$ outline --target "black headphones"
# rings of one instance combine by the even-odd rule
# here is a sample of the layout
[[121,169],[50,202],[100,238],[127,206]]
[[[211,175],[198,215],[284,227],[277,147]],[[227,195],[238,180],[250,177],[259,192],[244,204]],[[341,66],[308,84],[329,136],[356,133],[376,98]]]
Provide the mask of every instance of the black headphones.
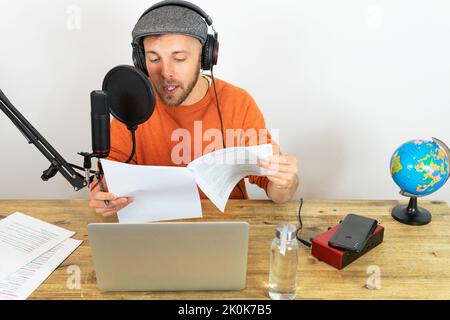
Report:
[[[157,3],[144,12],[141,16],[138,21],[148,13],[151,11],[164,6],[180,6],[194,11],[204,18],[207,24],[212,27],[214,34],[208,34],[202,49],[201,64],[201,68],[206,71],[213,69],[213,66],[217,64],[219,47],[218,34],[214,29],[212,19],[199,7],[189,2],[180,0],[165,0]],[[133,50],[133,62],[136,67],[148,75],[145,60],[145,54],[141,38],[137,38],[132,44]]]

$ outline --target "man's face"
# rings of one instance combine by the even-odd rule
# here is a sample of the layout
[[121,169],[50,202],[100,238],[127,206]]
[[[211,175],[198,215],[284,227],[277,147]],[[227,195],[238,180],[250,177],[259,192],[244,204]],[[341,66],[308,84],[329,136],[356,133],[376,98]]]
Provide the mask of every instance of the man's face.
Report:
[[167,105],[173,107],[181,105],[191,93],[197,82],[199,77],[200,63],[200,57],[202,49],[200,41],[190,36],[173,34],[148,36],[143,41],[145,53],[147,70],[154,87],[162,101]]

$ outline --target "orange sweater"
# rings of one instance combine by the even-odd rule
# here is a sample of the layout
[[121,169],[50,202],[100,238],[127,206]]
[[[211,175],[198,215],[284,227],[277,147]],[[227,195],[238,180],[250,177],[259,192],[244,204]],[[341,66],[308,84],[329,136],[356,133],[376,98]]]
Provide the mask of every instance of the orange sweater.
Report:
[[[171,166],[186,166],[189,162],[206,153],[222,148],[222,140],[211,138],[216,133],[220,133],[220,122],[216,106],[214,91],[212,84],[205,97],[195,104],[187,106],[169,107],[163,104],[157,95],[154,113],[149,120],[139,126],[136,132],[136,152],[131,163],[142,165]],[[225,134],[225,146],[252,145],[266,143],[270,143],[270,135],[265,132],[265,122],[262,114],[252,97],[245,91],[224,81],[216,79],[216,86]],[[108,159],[121,162],[125,162],[129,158],[132,148],[132,141],[130,132],[125,126],[114,118],[111,123],[111,149]],[[249,182],[257,185],[267,191],[268,181],[267,177],[249,176]],[[252,135],[245,138],[231,135],[235,132],[226,129],[241,129],[248,133],[256,132],[259,137]],[[236,186],[229,197],[236,200],[242,198],[242,193]],[[248,198],[244,180],[240,180],[239,184],[246,198]],[[199,188],[201,199],[206,197]],[[218,147],[211,150],[214,146]]]

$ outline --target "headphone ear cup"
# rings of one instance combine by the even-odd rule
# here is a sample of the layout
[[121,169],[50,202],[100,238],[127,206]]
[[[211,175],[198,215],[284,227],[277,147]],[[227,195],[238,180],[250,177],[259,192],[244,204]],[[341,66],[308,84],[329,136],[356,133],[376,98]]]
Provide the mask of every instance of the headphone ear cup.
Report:
[[202,54],[201,64],[203,70],[211,70],[213,66],[217,63],[218,43],[216,45],[216,40],[213,35],[208,34],[206,41],[203,47]]
[[145,62],[145,57],[143,49],[139,44],[134,44],[133,47],[133,62],[136,68],[137,68],[142,71],[148,76],[148,75]]

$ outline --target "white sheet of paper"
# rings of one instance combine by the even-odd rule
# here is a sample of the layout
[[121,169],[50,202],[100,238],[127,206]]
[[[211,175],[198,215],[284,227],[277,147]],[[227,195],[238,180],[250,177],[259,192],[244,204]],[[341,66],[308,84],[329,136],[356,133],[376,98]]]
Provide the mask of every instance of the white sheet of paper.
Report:
[[0,225],[0,279],[4,279],[7,276],[38,257],[74,234],[73,232],[31,217],[19,212],[16,212],[1,220]]
[[216,206],[220,210],[224,212],[226,204],[233,189],[238,182],[245,177],[251,175],[256,175],[260,176],[264,175],[263,170],[256,164],[258,159],[266,159],[273,154],[272,144],[265,144],[248,147],[231,147],[213,152],[196,159],[189,164],[188,168],[194,173],[197,184],[201,189]]
[[102,159],[101,161],[107,184],[110,192],[120,197],[133,196],[135,201],[126,207],[118,212],[118,218],[120,223],[142,223],[154,221],[169,220],[192,218],[198,218],[202,217],[202,212],[200,198],[194,177],[190,171],[184,167],[147,166],[137,165],[133,165]]
[[5,278],[0,280],[0,300],[25,300],[32,292],[36,290],[39,286],[83,241],[69,238],[65,240],[40,256],[19,269]]

